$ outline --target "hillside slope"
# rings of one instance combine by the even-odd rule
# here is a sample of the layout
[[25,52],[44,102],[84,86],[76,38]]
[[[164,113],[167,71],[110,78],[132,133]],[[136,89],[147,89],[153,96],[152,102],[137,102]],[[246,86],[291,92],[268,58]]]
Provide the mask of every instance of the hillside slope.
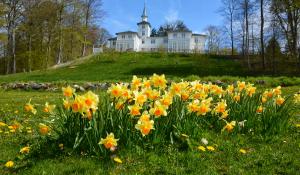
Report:
[[22,73],[11,75],[0,76],[0,82],[12,82],[19,81],[26,82],[30,81],[41,82],[54,82],[65,81],[69,82],[98,81],[105,82],[127,81],[131,79],[132,75],[148,76],[154,74],[152,73],[165,74],[169,78],[178,79],[187,77],[192,75],[196,75],[201,77],[206,76],[222,76],[226,75],[231,76],[246,76],[247,74],[238,61],[230,60],[228,59],[214,58],[202,55],[171,54],[147,53],[111,53],[109,54],[103,54],[94,56],[81,62],[60,67],[53,69],[39,71],[35,71],[30,73]]

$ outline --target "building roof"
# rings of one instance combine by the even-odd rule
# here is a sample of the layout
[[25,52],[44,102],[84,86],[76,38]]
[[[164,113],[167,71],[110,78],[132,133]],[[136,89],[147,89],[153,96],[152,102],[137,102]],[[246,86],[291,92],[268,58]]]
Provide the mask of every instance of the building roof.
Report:
[[192,36],[208,36],[204,34],[197,34],[193,33]]
[[192,33],[192,31],[187,29],[184,29],[180,30],[166,31],[169,33],[178,33],[183,32],[188,33],[186,32],[191,33]]
[[151,24],[150,23],[146,21],[142,21],[142,22],[137,23],[137,25],[145,25],[146,24],[150,26],[151,28]]
[[107,39],[110,41],[113,40],[117,40],[117,37],[115,37]]
[[126,31],[122,32],[116,33],[116,35],[129,33],[134,34],[139,34],[137,32],[131,31]]

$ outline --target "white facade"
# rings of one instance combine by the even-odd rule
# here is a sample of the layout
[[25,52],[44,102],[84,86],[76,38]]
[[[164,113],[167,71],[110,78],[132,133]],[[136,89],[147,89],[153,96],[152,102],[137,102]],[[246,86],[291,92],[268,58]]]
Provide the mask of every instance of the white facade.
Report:
[[168,32],[167,36],[151,37],[151,25],[148,21],[148,17],[146,11],[146,6],[144,9],[142,16],[142,21],[138,23],[138,32],[128,31],[116,33],[117,37],[109,39],[107,45],[108,48],[114,49],[121,52],[126,51],[134,51],[138,52],[142,51],[145,52],[152,51],[165,50],[169,52],[196,52],[203,53],[205,49],[205,45],[206,35],[198,34],[193,34],[192,31],[178,31]]

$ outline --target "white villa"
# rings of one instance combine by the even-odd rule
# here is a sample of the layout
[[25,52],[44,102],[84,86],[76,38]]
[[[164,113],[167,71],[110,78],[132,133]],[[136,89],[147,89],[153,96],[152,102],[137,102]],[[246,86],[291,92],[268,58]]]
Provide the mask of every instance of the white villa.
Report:
[[107,47],[121,52],[124,51],[133,51],[138,52],[157,51],[162,49],[171,52],[198,52],[203,53],[205,49],[205,45],[206,35],[199,34],[195,34],[188,30],[167,32],[166,36],[151,37],[151,25],[148,21],[146,6],[144,6],[142,17],[141,15],[142,21],[137,24],[138,28],[137,32],[132,31],[128,31],[116,33],[117,37],[109,39],[107,43]]

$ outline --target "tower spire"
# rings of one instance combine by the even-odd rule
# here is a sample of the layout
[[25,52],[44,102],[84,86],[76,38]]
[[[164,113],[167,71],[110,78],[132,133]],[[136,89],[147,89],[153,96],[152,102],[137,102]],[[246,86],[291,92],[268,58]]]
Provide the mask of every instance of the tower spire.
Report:
[[144,2],[144,7],[143,12],[141,18],[142,16],[142,21],[147,21],[148,16],[147,15],[146,2],[146,0]]

